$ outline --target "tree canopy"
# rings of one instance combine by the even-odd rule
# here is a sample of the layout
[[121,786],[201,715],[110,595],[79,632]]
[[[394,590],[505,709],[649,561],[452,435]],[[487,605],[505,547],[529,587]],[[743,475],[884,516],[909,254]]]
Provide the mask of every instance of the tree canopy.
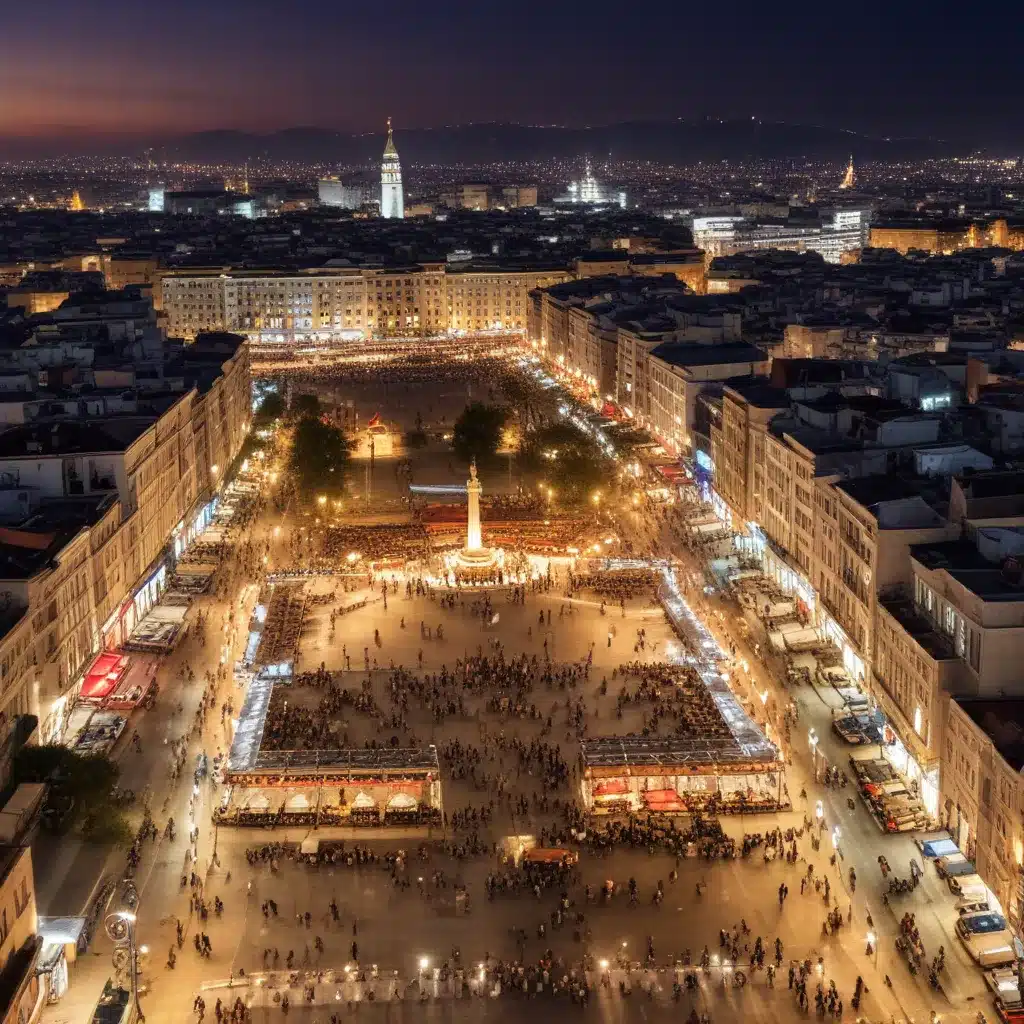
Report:
[[551,487],[559,499],[572,503],[587,501],[608,477],[606,460],[598,444],[568,423],[556,422],[539,428],[528,435],[521,451],[521,464],[526,470],[539,476],[546,485]]
[[283,398],[276,392],[269,392],[262,400],[257,409],[255,417],[257,421],[264,422],[269,422],[282,416],[285,411],[285,404]]
[[28,782],[48,782],[53,788],[53,795],[73,800],[73,808],[63,827],[78,826],[84,837],[98,841],[115,842],[131,841],[131,829],[124,814],[116,806],[112,797],[120,776],[120,768],[106,755],[92,754],[84,755],[59,745],[25,746],[16,754],[13,766],[13,781],[17,784]]
[[467,405],[454,424],[452,444],[453,449],[460,458],[467,462],[474,460],[483,465],[493,460],[502,440],[504,425],[509,413],[504,407],[480,402],[474,402]]
[[309,393],[301,393],[293,396],[291,403],[291,412],[297,417],[302,418],[319,416],[321,412],[321,403],[317,395]]
[[338,495],[343,490],[354,444],[340,428],[323,423],[320,419],[307,415],[298,421],[294,433],[289,468],[298,491],[308,497],[321,494]]

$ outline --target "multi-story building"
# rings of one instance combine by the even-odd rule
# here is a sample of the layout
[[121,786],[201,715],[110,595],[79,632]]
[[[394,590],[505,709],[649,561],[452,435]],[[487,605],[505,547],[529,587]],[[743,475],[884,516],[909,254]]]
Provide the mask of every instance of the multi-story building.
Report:
[[[2,362],[48,379],[50,390],[16,397],[32,414],[13,417],[0,433],[0,588],[7,612],[0,618],[0,740],[5,739],[20,715],[36,715],[44,741],[59,735],[82,675],[98,649],[119,645],[156,600],[166,577],[166,557],[171,540],[188,537],[242,446],[251,419],[251,389],[247,345],[238,336],[202,336],[189,346],[165,344],[156,329],[151,307],[136,293],[101,293],[68,305],[32,327],[23,347],[6,351]],[[65,372],[75,371],[79,388],[66,394],[50,359]]]
[[331,177],[317,181],[319,205],[342,209],[353,210],[359,209],[366,200],[364,187],[358,186],[346,186],[339,178]]
[[830,263],[840,263],[844,254],[861,250],[867,240],[867,229],[870,222],[870,211],[866,209],[839,209],[815,224],[793,223],[757,223],[735,216],[717,216],[695,217],[693,221],[694,242],[711,257],[723,256],[757,250],[768,249],[819,252]]
[[921,220],[890,222],[872,225],[870,232],[870,246],[877,248],[892,248],[903,254],[915,250],[936,254],[950,254],[962,249],[995,247],[1020,249],[1022,240],[1019,233],[1010,230],[1004,217],[988,220]]
[[948,698],[942,764],[943,819],[961,849],[973,860],[978,873],[1019,934],[1024,924],[1024,906],[1022,902],[1022,881],[1024,877],[1024,793],[1022,743],[1024,732],[1024,702],[1019,697],[989,698],[958,696]]
[[766,435],[771,418],[789,407],[790,401],[787,391],[759,382],[747,384],[727,385],[723,391],[721,423],[711,427],[711,445],[716,491],[731,512],[738,526],[753,519],[764,489]]
[[0,850],[0,958],[4,966],[3,1006],[0,1010],[4,1024],[29,1024],[38,1019],[46,994],[46,978],[36,971],[37,954],[41,945],[31,853],[29,846],[2,846]]
[[190,339],[202,332],[232,330],[252,336],[281,335],[296,337],[322,334],[354,337],[420,335],[489,330],[521,331],[527,329],[529,292],[566,280],[569,273],[559,268],[500,268],[469,261],[455,264],[425,263],[399,267],[328,267],[294,273],[238,271],[222,268],[164,274],[161,282],[162,304],[169,334]]
[[638,424],[653,433],[668,451],[683,453],[693,444],[690,434],[696,410],[695,398],[708,384],[743,376],[762,375],[768,368],[768,358],[761,350],[744,342],[730,342],[715,344],[669,342],[658,345],[642,357],[646,362],[644,394],[637,396]]

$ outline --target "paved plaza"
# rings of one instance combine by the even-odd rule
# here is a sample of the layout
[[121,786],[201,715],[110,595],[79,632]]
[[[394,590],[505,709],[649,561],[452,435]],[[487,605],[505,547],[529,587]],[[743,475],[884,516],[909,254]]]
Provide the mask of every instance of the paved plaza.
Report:
[[[651,700],[619,700],[637,691],[637,678],[626,666],[676,661],[685,651],[654,595],[645,593],[618,605],[586,591],[566,598],[568,562],[555,558],[518,602],[508,589],[483,590],[415,594],[415,579],[402,573],[315,577],[307,585],[308,595],[333,595],[305,618],[293,684],[274,693],[270,715],[307,731],[313,747],[436,746],[442,766],[444,821],[428,830],[324,829],[318,839],[360,851],[359,862],[312,865],[284,856],[250,862],[246,851],[309,837],[309,829],[215,828],[209,823],[221,789],[213,778],[200,782],[192,816],[200,831],[193,863],[187,829],[193,780],[170,780],[168,742],[188,735],[189,755],[227,753],[232,719],[246,696],[228,670],[243,648],[263,569],[247,572],[242,559],[221,569],[220,594],[205,599],[206,639],[194,634],[161,666],[158,706],[133,720],[144,752],[120,751],[125,777],[148,794],[161,835],[145,847],[139,877],[145,1016],[151,1020],[188,1020],[197,994],[205,998],[207,1015],[241,995],[257,1020],[279,1021],[288,961],[304,975],[288,988],[291,1017],[323,1024],[333,1015],[357,1012],[366,1019],[494,1019],[513,1005],[544,1020],[571,1010],[621,1019],[707,1014],[713,1020],[801,1017],[788,971],[809,960],[810,1014],[816,985],[835,982],[847,1019],[924,1019],[935,1008],[948,1020],[972,1020],[985,1002],[979,977],[953,936],[948,904],[931,869],[918,893],[902,898],[917,913],[929,954],[946,946],[946,993],[933,993],[892,954],[901,904],[884,909],[876,857],[882,851],[900,874],[914,851],[909,839],[884,837],[849,791],[820,787],[811,776],[806,731],[816,725],[825,758],[842,766],[844,753],[829,729],[829,695],[811,686],[787,691],[758,664],[732,609],[692,589],[687,597],[724,646],[737,643],[736,697],[783,742],[792,809],[772,814],[721,816],[721,827],[738,842],[736,859],[677,857],[650,843],[594,849],[586,822],[573,877],[544,888],[488,892],[488,877],[507,871],[494,851],[504,838],[566,828],[566,809],[580,801],[580,736],[670,735],[670,723],[653,720]],[[587,955],[591,991],[586,1011],[567,996],[525,995],[518,989],[467,996],[439,975],[446,963],[472,981],[482,962],[533,965],[548,957],[577,968]],[[330,397],[410,427],[418,410],[429,425],[450,423],[474,387],[419,388],[402,383],[357,391],[333,384]],[[115,851],[103,865],[93,850],[63,843],[37,862],[42,913],[77,913],[102,870],[116,876],[125,855]],[[310,529],[310,519],[270,504],[239,542],[272,572],[292,567],[298,528]],[[843,859],[831,866],[828,834],[817,852],[803,830],[795,864],[756,848],[742,856],[743,836],[805,827],[821,799],[827,828],[841,826]],[[110,945],[101,936],[72,971],[71,992],[43,1015],[47,1022],[80,1020],[110,973]],[[694,570],[661,513],[622,511],[615,525],[623,541],[678,562],[681,580]],[[524,655],[540,674],[520,705],[496,703],[480,658],[510,662]],[[437,675],[456,671],[456,663],[482,673],[483,683],[452,706],[454,687],[433,692]],[[322,666],[355,699],[325,713],[323,689],[302,680]],[[687,957],[696,965],[705,946],[714,960],[693,991],[672,992]],[[748,965],[758,937],[773,964],[776,938],[782,943],[775,983]],[[413,466],[414,479],[446,476],[448,460],[429,450]],[[200,919],[186,878],[196,872],[207,907],[219,897],[225,909]],[[722,929],[736,939],[746,984],[737,988],[731,955],[722,947]],[[398,494],[399,478],[380,460],[374,486]],[[212,705],[200,729],[188,732],[205,685]],[[859,1013],[849,1006],[858,976],[868,986]],[[555,752],[567,770],[563,779],[542,767]],[[198,932],[209,936],[211,953],[203,958],[192,946]],[[180,824],[174,841],[161,834],[168,814]],[[303,982],[313,978],[315,1005],[304,1007]],[[837,931],[822,929],[829,909],[843,922]],[[608,879],[618,888],[609,902],[596,897]],[[829,900],[805,879],[829,879]],[[364,604],[331,622],[330,609]],[[847,871],[852,864],[860,882],[851,893]],[[877,935],[876,950],[865,953],[868,932]],[[164,965],[172,946],[178,959],[173,971]],[[799,719],[782,714],[792,701]],[[651,951],[656,969],[641,968]],[[380,583],[391,582],[385,606]]]

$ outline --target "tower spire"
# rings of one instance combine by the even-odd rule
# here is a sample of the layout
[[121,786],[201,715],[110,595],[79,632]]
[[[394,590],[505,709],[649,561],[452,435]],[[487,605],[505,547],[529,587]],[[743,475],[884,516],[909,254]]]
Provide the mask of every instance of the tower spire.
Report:
[[853,158],[851,153],[849,163],[842,181],[840,185],[840,189],[849,189],[855,187],[856,179]]
[[381,166],[381,216],[387,218],[404,218],[404,202],[400,160],[393,138],[393,130],[390,116],[387,120],[388,133]]

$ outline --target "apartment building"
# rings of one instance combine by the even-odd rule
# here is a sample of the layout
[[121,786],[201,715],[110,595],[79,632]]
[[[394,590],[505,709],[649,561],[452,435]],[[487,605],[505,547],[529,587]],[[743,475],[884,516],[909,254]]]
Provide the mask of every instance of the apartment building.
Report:
[[528,317],[528,294],[535,289],[544,289],[568,280],[570,274],[559,268],[512,271],[479,270],[467,265],[464,269],[450,270],[445,274],[448,301],[447,324],[442,329],[458,331],[505,330],[526,330]]
[[677,453],[685,452],[692,444],[690,433],[694,423],[697,395],[710,384],[744,376],[764,375],[768,367],[768,357],[757,347],[740,342],[707,345],[683,342],[666,342],[641,353],[640,357],[645,365],[643,374],[644,392],[637,395],[638,423],[647,429],[670,451]]
[[882,590],[877,599],[870,692],[884,713],[899,741],[907,749],[909,774],[921,780],[922,797],[929,812],[937,815],[939,807],[939,772],[945,723],[945,706],[943,695],[959,686],[959,666],[952,641],[919,611],[912,598],[912,587],[903,585]]
[[892,248],[905,255],[911,249],[935,254],[942,253],[949,254],[967,248],[1007,247],[1020,248],[1019,233],[1010,230],[1004,217],[980,221],[956,220],[930,221],[926,219],[900,222],[879,223],[870,227],[870,245],[875,248]]
[[986,698],[959,696],[947,698],[942,777],[943,820],[961,849],[974,861],[977,871],[1019,934],[1024,924],[1022,885],[1024,881],[1024,725],[1024,702],[1019,698]]
[[[166,577],[168,548],[172,538],[189,534],[241,448],[251,420],[251,389],[247,345],[238,335],[201,336],[189,347],[171,346],[152,364],[137,357],[151,348],[145,318],[125,320],[125,308],[139,304],[138,294],[102,293],[79,307],[60,310],[32,328],[48,349],[80,353],[78,390],[69,393],[45,367],[52,389],[15,396],[29,407],[45,406],[46,414],[21,415],[0,432],[0,663],[0,740],[6,737],[22,714],[37,715],[43,741],[58,736],[82,675],[99,649],[119,645],[156,600]],[[40,349],[31,335],[25,348],[4,352],[4,362],[20,364],[24,353],[38,361]],[[91,316],[92,347],[80,349],[74,340]],[[106,388],[101,382],[124,377],[124,386]]]
[[29,846],[1,846],[0,851],[0,962],[4,967],[3,1007],[0,1011],[3,1024],[31,1024],[39,1017],[46,993],[46,979],[35,971],[35,961],[41,942],[38,936],[38,922],[31,852]]
[[755,518],[764,493],[765,449],[768,424],[775,415],[789,408],[790,400],[787,392],[759,381],[749,383],[728,385],[723,388],[721,423],[711,426],[711,447],[715,478],[715,489],[740,527]]
[[159,294],[159,308],[165,315],[165,326],[169,336],[190,339],[203,332],[225,330],[227,293],[226,282],[226,267],[191,269],[188,273],[168,272],[160,275]]
[[568,273],[558,268],[496,268],[470,264],[449,267],[442,263],[424,263],[401,267],[326,267],[289,273],[278,271],[254,272],[220,269],[169,272],[161,278],[161,303],[170,336],[192,339],[201,332],[231,330],[257,336],[263,333],[296,335],[339,334],[360,337],[419,336],[451,332],[527,329],[529,291],[568,280]]

